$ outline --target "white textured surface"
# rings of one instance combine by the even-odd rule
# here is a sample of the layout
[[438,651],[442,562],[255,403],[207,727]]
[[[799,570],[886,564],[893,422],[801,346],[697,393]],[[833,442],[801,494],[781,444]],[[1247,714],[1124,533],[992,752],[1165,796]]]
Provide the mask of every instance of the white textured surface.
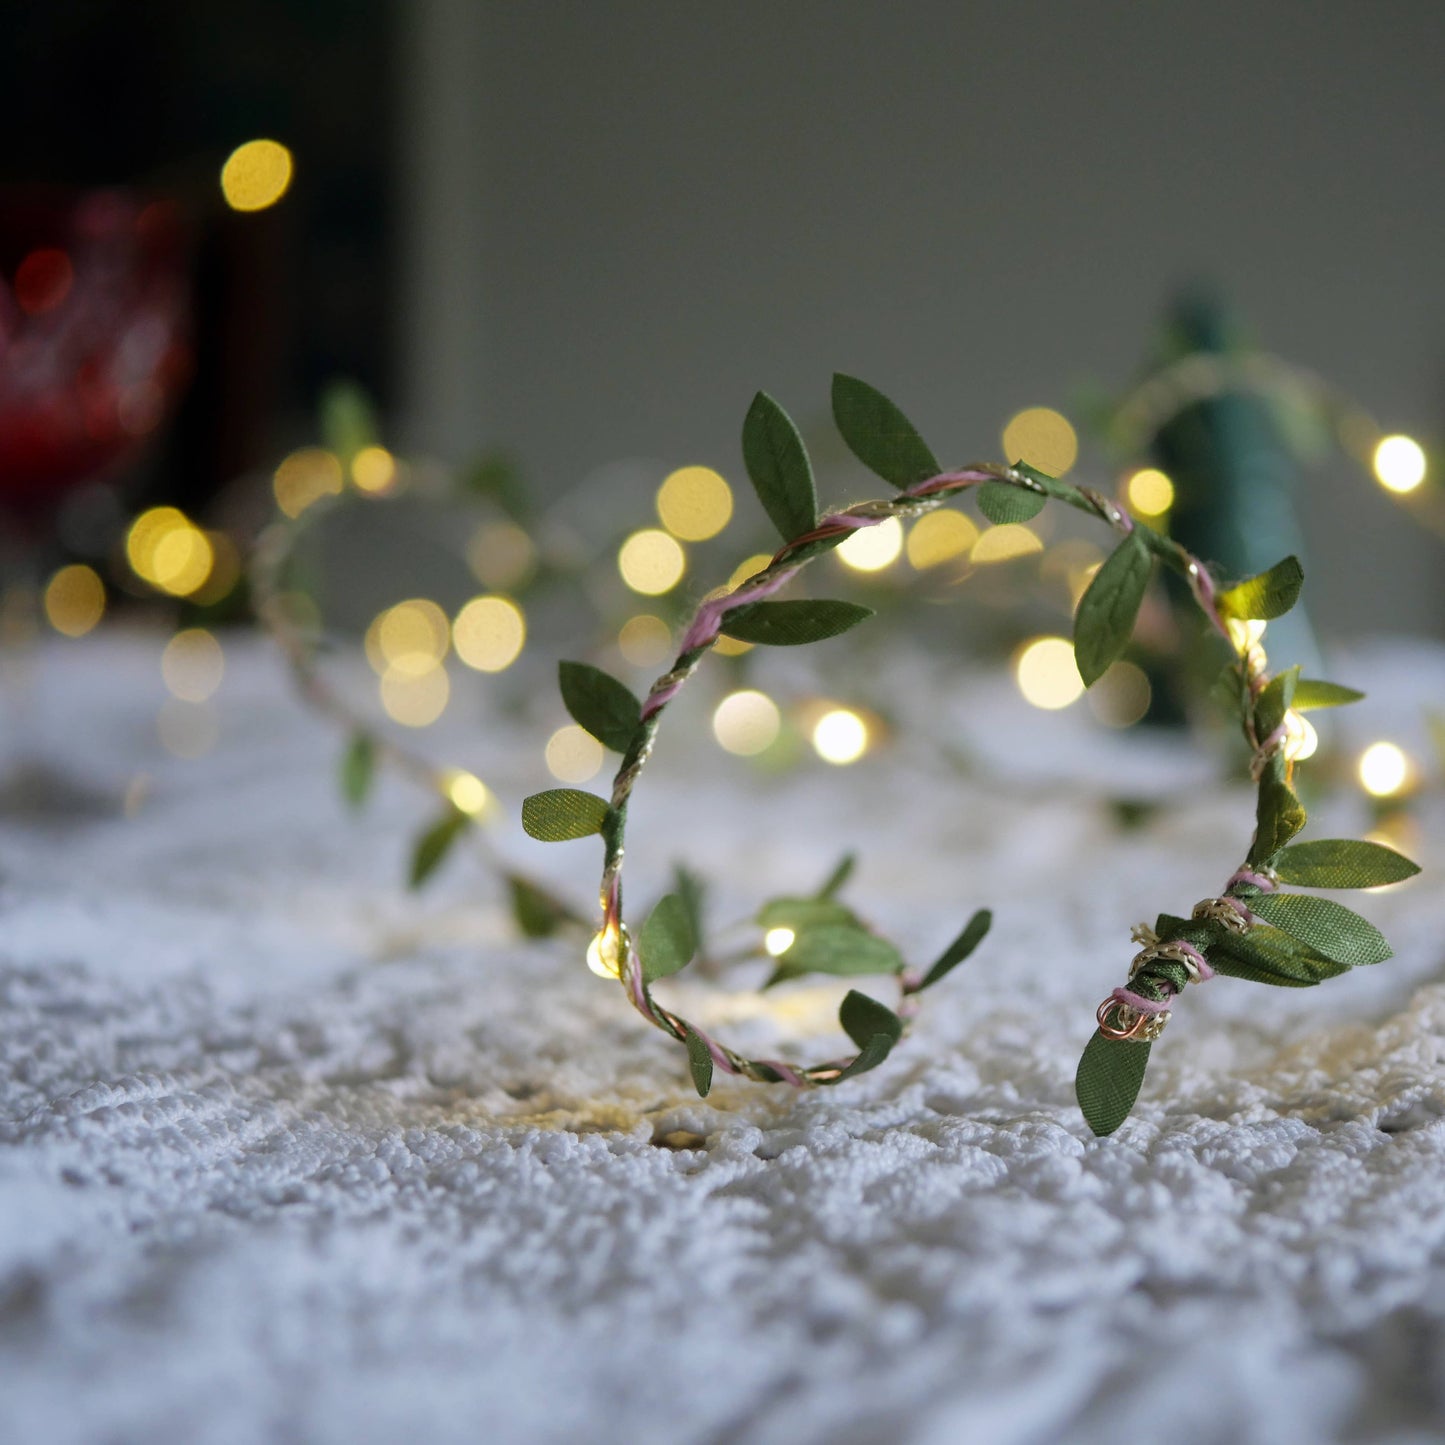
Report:
[[[154,781],[137,817],[0,827],[0,1440],[55,1442],[757,1442],[1426,1441],[1445,1428],[1445,1008],[1439,884],[1431,877],[1361,902],[1397,945],[1397,959],[1311,991],[1270,990],[1225,979],[1192,993],[1160,1046],[1137,1115],[1109,1142],[1090,1139],[1072,1103],[1072,1072],[1097,1000],[1120,979],[1135,918],[1189,904],[1227,876],[1249,831],[1249,798],[1226,789],[1135,834],[1118,835],[1089,791],[1029,803],[909,768],[906,748],[846,775],[808,769],[780,786],[716,758],[686,792],[676,734],[638,808],[632,898],[644,898],[694,816],[707,818],[708,840],[683,850],[720,879],[718,915],[739,916],[768,889],[810,886],[846,841],[864,846],[852,899],[922,960],[982,902],[996,907],[997,929],[977,958],[929,1002],[916,1037],[885,1068],[847,1087],[806,1095],[723,1081],[706,1104],[690,1094],[681,1055],[563,949],[512,945],[489,885],[463,860],[419,900],[393,887],[415,799],[388,787],[361,823],[344,819],[331,791],[332,739],[290,707],[266,658],[238,655],[219,699],[223,741],[203,762],[169,761],[153,744],[159,641],[87,643],[51,654],[42,682],[51,747],[107,790],[144,770]],[[1376,720],[1414,728],[1411,696],[1441,695],[1441,659],[1421,652],[1380,668]],[[684,1007],[735,1038],[771,1039],[779,1017],[680,986]],[[590,893],[595,844],[547,850],[507,834],[512,856]],[[512,802],[542,782],[534,755],[494,741],[473,754]],[[805,991],[783,1016],[802,1049],[826,1050],[824,1001]],[[1016,719],[996,686],[971,711],[996,736]],[[1086,744],[1066,717],[1039,746],[1077,760]],[[653,1143],[672,1129],[706,1136],[697,1150]],[[1421,861],[1440,863],[1438,815]],[[1340,804],[1339,832],[1361,823]]]

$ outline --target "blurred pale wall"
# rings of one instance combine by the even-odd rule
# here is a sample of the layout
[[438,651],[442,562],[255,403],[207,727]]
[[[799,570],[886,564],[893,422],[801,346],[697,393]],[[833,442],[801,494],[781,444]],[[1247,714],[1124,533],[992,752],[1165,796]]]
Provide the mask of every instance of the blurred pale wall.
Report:
[[[411,442],[454,453],[485,442],[516,445],[543,487],[559,493],[596,465],[629,454],[712,463],[738,476],[737,428],[753,390],[766,386],[801,418],[823,412],[832,369],[861,373],[899,399],[946,459],[996,455],[999,422],[1024,403],[1061,403],[1081,378],[1122,385],[1138,366],[1163,302],[1180,280],[1208,274],[1228,290],[1266,347],[1325,373],[1395,427],[1429,435],[1445,430],[1445,296],[1442,285],[1445,8],[1436,3],[956,3],[538,3],[417,0],[403,7],[409,26],[402,172],[409,231],[402,316],[405,431]],[[1445,630],[1445,543],[1418,529],[1344,462],[1314,476],[1306,505],[1315,612],[1329,631]]]

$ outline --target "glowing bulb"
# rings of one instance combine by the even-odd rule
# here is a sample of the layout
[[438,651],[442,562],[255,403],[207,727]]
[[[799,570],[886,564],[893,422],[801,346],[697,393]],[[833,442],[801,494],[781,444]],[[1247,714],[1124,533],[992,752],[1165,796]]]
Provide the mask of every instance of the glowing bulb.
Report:
[[253,212],[268,208],[283,197],[290,185],[294,169],[292,153],[283,145],[267,138],[246,142],[231,153],[222,168],[220,182],[225,200],[232,209],[241,212]]
[[588,781],[600,771],[605,759],[603,745],[580,726],[569,724],[553,732],[546,745],[544,755],[547,767],[555,778],[564,783],[580,783]]
[[624,658],[634,666],[643,667],[653,666],[665,660],[671,648],[671,631],[662,619],[652,614],[639,614],[629,619],[619,631],[618,644]]
[[427,670],[420,672],[394,665],[387,667],[380,680],[379,688],[382,705],[388,716],[400,725],[416,728],[431,726],[447,708],[450,696],[450,684],[447,672],[437,662],[432,662]]
[[95,627],[103,615],[106,602],[104,586],[98,574],[91,568],[81,563],[59,568],[50,579],[45,589],[43,603],[47,619],[56,631],[73,638],[82,636]]
[[1389,797],[1401,792],[1409,780],[1411,769],[1408,757],[1396,744],[1380,740],[1367,747],[1359,758],[1358,773],[1361,784],[1367,792],[1376,797]]
[[854,531],[837,549],[837,555],[848,567],[861,572],[874,572],[886,568],[897,559],[903,549],[903,532],[899,518],[891,517],[876,525]]
[[1126,495],[1130,506],[1137,515],[1147,517],[1161,516],[1169,511],[1175,501],[1175,488],[1170,478],[1160,470],[1150,468],[1137,471],[1130,476],[1126,485]]
[[732,491],[725,479],[714,470],[701,466],[688,466],[672,472],[661,485],[656,500],[658,515],[668,531],[681,540],[694,542],[707,540],[723,530],[731,518],[733,510]]
[[1078,456],[1078,442],[1075,430],[1065,417],[1050,408],[1032,407],[1018,413],[1007,423],[1002,434],[1003,451],[1008,462],[1023,461],[1055,477],[1061,477],[1072,468]]
[[755,690],[741,690],[731,694],[721,701],[713,714],[712,725],[717,742],[726,750],[736,755],[749,756],[763,752],[773,743],[779,732],[781,720],[777,705],[765,694]]
[[472,773],[458,769],[450,772],[446,777],[445,786],[447,795],[452,804],[460,811],[474,817],[480,815],[488,808],[491,795],[484,783]]
[[916,570],[925,570],[967,555],[980,535],[978,529],[968,517],[957,511],[939,510],[920,517],[910,529],[907,540],[907,559]]
[[775,927],[766,931],[764,938],[764,947],[768,954],[774,957],[780,956],[792,946],[796,938],[795,930],[787,927]]
[[350,469],[353,482],[362,491],[369,494],[383,494],[392,487],[397,477],[397,467],[395,459],[389,451],[379,446],[367,446],[358,451],[352,459]]
[[1248,619],[1228,618],[1226,624],[1230,638],[1238,652],[1242,653],[1257,646],[1261,642],[1268,624],[1262,619]]
[[1015,663],[1015,673],[1017,684],[1026,701],[1036,707],[1047,710],[1059,710],[1074,703],[1086,690],[1078,671],[1071,642],[1059,637],[1041,637],[1030,642],[1019,651]]
[[525,618],[520,608],[508,598],[492,596],[475,598],[463,606],[452,625],[452,639],[458,658],[466,665],[480,671],[494,673],[504,670],[516,660],[524,646],[526,634]]
[[289,454],[278,466],[273,477],[273,492],[279,507],[287,517],[294,518],[325,496],[342,493],[344,480],[341,462],[335,454],[322,448],[304,448]]
[[837,708],[828,711],[817,721],[812,732],[812,744],[821,758],[836,765],[848,765],[859,759],[867,749],[869,741],[867,725],[857,713],[848,708]]
[[679,543],[667,533],[658,529],[644,529],[629,536],[618,552],[618,567],[624,581],[629,588],[641,594],[650,596],[661,595],[672,589],[682,577],[686,564],[685,554]]
[[434,672],[450,648],[451,628],[449,620],[439,605],[428,599],[416,598],[402,601],[385,611],[376,621],[375,647],[388,670],[421,676]]
[[605,979],[615,979],[620,977],[619,941],[616,929],[604,929],[595,935],[589,944],[586,956],[587,965],[594,974]]
[[162,654],[161,667],[164,683],[174,697],[186,702],[201,703],[209,699],[220,685],[224,674],[224,653],[215,636],[204,628],[191,628],[177,633],[169,640]]
[[1375,450],[1373,461],[1375,474],[1380,484],[1390,491],[1401,494],[1409,493],[1419,486],[1425,478],[1427,467],[1426,455],[1418,443],[1406,435],[1390,435],[1381,440]]
[[1291,761],[1303,761],[1313,756],[1318,749],[1319,741],[1318,733],[1310,721],[1292,709],[1286,712],[1284,721],[1285,731],[1283,750],[1285,757]]

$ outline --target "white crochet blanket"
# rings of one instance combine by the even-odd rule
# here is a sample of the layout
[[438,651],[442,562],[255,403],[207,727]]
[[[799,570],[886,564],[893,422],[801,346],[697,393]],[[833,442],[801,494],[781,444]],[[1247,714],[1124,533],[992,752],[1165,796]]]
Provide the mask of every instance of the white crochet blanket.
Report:
[[[671,733],[637,805],[629,896],[644,903],[678,850],[716,877],[715,917],[743,917],[767,891],[814,886],[846,842],[863,851],[851,899],[922,962],[982,903],[995,907],[995,934],[928,1002],[914,1037],[877,1073],[809,1095],[722,1080],[706,1103],[691,1094],[683,1056],[561,945],[518,945],[484,872],[461,857],[419,898],[399,889],[403,832],[421,821],[416,798],[396,782],[354,821],[333,794],[335,739],[293,705],[269,656],[236,644],[219,702],[221,743],[202,761],[170,759],[155,744],[160,638],[110,638],[53,648],[42,661],[40,730],[57,760],[115,799],[132,783],[133,814],[4,821],[0,844],[0,1440],[8,1442],[666,1442],[1245,1442],[1438,1440],[1445,1425],[1445,1004],[1439,804],[1423,806],[1420,880],[1357,901],[1396,944],[1396,959],[1313,990],[1272,990],[1223,978],[1192,991],[1160,1046],[1135,1117],[1111,1140],[1093,1140],[1074,1108],[1071,1076],[1098,1000],[1122,978],[1132,921],[1212,892],[1238,862],[1252,813],[1247,793],[1214,787],[1135,832],[1119,832],[1089,776],[1127,767],[1146,790],[1200,765],[1100,738],[1076,719],[1026,713],[997,675],[963,698],[935,680],[934,725],[1001,763],[990,784],[944,775],[909,738],[846,774],[816,765],[778,781]],[[763,1004],[678,983],[682,1008],[735,1040],[828,1054],[835,989],[804,987]],[[1442,655],[1421,647],[1334,670],[1378,692],[1348,725],[1423,747],[1420,702],[1445,695]],[[484,727],[468,703],[451,736],[512,805],[547,779],[521,731]],[[595,841],[543,849],[510,827],[499,838],[513,859],[587,899],[597,863]],[[1358,803],[1324,806],[1315,837],[1363,827]]]

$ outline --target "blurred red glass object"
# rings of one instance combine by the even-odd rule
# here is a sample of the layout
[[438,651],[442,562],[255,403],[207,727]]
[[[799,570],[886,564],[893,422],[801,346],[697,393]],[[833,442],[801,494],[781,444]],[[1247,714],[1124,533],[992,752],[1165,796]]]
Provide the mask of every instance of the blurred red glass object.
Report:
[[68,193],[0,192],[0,505],[17,520],[35,520],[51,510],[70,487],[108,475],[132,457],[155,431],[189,376],[187,249],[182,214],[174,202],[118,191]]

